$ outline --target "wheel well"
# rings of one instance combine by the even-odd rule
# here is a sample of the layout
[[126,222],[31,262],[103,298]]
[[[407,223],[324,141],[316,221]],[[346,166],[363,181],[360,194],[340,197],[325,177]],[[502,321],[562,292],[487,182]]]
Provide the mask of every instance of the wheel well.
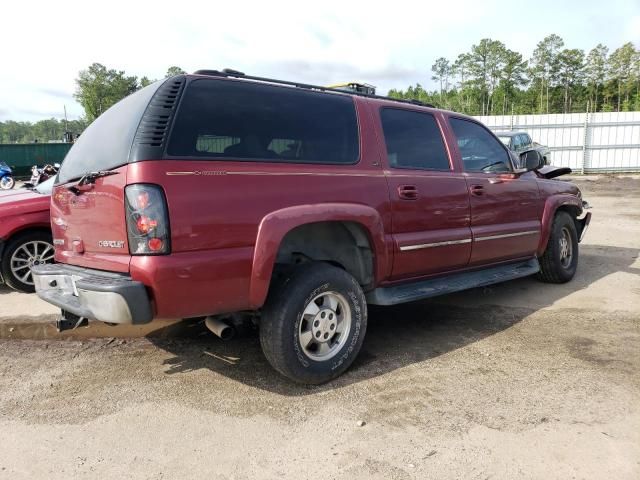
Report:
[[365,288],[373,284],[374,280],[373,253],[370,240],[365,227],[354,222],[330,221],[306,224],[295,228],[287,233],[281,242],[276,259],[276,266],[281,267],[294,265],[310,261],[324,261],[342,268],[351,274]]
[[578,217],[581,213],[580,209],[576,206],[572,205],[561,205],[556,211],[556,216],[558,212],[563,211],[567,213],[571,216],[573,220],[575,225],[578,238],[581,238],[582,231],[583,225],[578,219]]
[[576,227],[578,227],[577,217],[579,216],[580,212],[579,208],[573,205],[562,205],[557,208],[555,215],[562,211],[568,213],[573,219],[576,224]]
[[50,228],[42,227],[26,227],[13,231],[5,240],[6,244],[15,238],[23,235],[32,233],[39,232],[51,235],[52,233]]

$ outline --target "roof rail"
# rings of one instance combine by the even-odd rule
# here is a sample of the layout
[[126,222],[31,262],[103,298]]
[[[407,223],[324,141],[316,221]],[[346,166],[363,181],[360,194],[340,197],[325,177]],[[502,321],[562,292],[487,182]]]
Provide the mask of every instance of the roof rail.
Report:
[[434,105],[416,100],[399,99],[385,96],[353,91],[347,91],[335,88],[302,83],[275,79],[265,77],[251,76],[236,70],[226,68],[221,71],[205,69],[195,71],[193,74],[200,75],[239,78],[284,85],[311,90],[331,92],[384,100],[406,103],[433,108],[437,108]]

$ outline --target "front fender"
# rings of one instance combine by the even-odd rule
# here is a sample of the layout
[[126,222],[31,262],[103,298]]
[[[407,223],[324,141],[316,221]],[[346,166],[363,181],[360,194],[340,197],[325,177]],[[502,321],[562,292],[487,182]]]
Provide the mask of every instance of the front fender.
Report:
[[580,215],[582,211],[582,203],[581,199],[574,195],[568,194],[561,194],[548,197],[545,202],[541,223],[541,234],[540,241],[537,252],[538,256],[542,256],[547,246],[551,232],[551,229],[556,212],[559,208],[568,206],[576,208]]
[[302,225],[319,222],[331,221],[354,222],[364,227],[368,234],[374,256],[374,274],[376,283],[389,274],[391,264],[386,246],[383,222],[379,212],[373,208],[365,205],[342,203],[327,203],[323,204],[302,205],[289,207],[272,212],[264,217],[259,225],[253,258],[250,284],[249,299],[251,308],[258,308],[262,306],[266,299],[279,247],[285,235],[293,229]]

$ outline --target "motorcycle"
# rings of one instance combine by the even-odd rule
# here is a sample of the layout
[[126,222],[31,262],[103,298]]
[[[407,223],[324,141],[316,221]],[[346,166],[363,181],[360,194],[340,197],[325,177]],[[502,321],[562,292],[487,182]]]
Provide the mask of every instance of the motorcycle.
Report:
[[15,180],[12,175],[12,169],[5,163],[0,161],[0,189],[7,190],[12,189],[15,185]]
[[23,188],[32,188],[52,177],[56,175],[61,165],[57,163],[53,165],[48,164],[41,168],[36,165],[32,166],[32,174],[29,182],[26,182],[23,186]]

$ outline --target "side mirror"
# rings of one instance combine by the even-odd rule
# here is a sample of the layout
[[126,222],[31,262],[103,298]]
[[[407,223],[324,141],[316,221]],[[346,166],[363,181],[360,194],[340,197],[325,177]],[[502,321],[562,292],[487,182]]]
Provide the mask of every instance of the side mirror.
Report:
[[536,150],[528,150],[520,154],[520,163],[521,167],[528,171],[540,169],[544,166],[544,159],[542,155]]

